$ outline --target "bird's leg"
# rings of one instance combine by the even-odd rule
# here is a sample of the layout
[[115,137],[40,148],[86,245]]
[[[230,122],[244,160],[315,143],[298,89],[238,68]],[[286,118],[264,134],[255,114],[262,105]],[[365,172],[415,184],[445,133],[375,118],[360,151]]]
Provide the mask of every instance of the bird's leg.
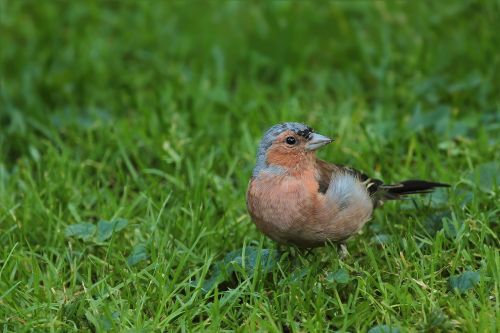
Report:
[[348,252],[346,243],[345,242],[341,242],[337,244],[337,248],[338,254],[340,259],[343,260],[349,256],[349,252]]

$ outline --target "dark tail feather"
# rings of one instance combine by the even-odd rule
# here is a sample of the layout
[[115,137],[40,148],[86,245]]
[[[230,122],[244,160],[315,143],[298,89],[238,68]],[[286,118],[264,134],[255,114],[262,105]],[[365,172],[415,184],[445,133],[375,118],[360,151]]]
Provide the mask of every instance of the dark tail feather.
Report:
[[384,195],[386,199],[396,199],[404,195],[427,193],[432,192],[435,188],[442,187],[450,187],[450,185],[442,183],[435,182],[431,182],[419,180],[408,180],[392,185],[381,185],[380,188],[385,192]]

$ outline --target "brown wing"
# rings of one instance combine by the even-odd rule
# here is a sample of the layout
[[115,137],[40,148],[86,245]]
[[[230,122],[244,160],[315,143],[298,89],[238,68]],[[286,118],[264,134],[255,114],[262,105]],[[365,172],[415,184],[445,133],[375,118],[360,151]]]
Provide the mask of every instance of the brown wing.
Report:
[[374,179],[363,173],[355,169],[346,166],[333,164],[319,159],[316,160],[316,166],[318,173],[319,192],[324,193],[326,192],[330,183],[333,174],[340,172],[348,173],[356,177],[365,184],[370,194],[374,194],[383,183],[382,180]]
[[375,207],[382,205],[383,201],[390,200],[400,199],[402,196],[414,194],[428,193],[439,187],[449,187],[450,185],[443,183],[433,182],[418,180],[408,180],[393,184],[384,184],[381,180],[372,178],[362,172],[346,166],[333,164],[322,160],[317,159],[316,164],[319,187],[319,192],[326,193],[330,183],[333,174],[340,172],[350,173],[364,183],[371,197]]

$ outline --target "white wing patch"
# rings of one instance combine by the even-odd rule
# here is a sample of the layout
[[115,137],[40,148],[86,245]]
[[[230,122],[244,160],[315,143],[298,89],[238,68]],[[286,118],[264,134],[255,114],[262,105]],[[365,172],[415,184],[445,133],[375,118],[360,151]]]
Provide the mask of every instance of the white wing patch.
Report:
[[352,175],[347,173],[337,173],[333,174],[327,191],[325,194],[328,199],[336,203],[341,211],[352,206],[365,207],[372,206],[372,202],[365,186],[356,178]]

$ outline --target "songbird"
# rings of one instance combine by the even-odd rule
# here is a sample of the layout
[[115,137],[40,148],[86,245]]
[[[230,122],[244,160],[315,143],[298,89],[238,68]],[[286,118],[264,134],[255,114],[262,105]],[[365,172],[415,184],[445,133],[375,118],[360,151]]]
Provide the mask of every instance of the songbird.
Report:
[[331,242],[342,242],[360,230],[370,219],[375,208],[387,200],[397,199],[412,194],[427,193],[438,187],[449,187],[448,184],[418,180],[408,180],[393,184],[385,184],[380,180],[371,178],[359,171],[348,167],[331,163],[318,159],[315,154],[316,150],[332,142],[332,139],[314,132],[312,128],[304,124],[293,122],[286,122],[271,127],[264,135],[258,148],[257,159],[247,191],[247,207],[252,219],[260,231],[278,243],[293,245],[303,248],[309,248],[321,246]]

